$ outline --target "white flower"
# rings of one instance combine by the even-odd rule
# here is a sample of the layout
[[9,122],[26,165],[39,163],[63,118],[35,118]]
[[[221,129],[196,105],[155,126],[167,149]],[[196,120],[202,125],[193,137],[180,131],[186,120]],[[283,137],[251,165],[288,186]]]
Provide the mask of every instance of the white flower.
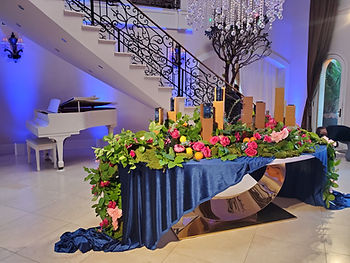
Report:
[[336,147],[337,145],[337,143],[331,139],[330,140],[327,136],[323,136],[322,139],[324,139],[327,143],[333,145],[331,146]]

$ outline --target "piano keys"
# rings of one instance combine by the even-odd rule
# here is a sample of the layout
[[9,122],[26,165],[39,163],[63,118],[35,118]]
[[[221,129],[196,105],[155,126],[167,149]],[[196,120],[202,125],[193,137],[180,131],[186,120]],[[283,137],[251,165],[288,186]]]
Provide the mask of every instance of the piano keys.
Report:
[[106,126],[108,129],[108,133],[113,133],[113,129],[116,127],[117,117],[117,112],[115,108],[101,107],[99,106],[110,104],[110,102],[100,102],[90,98],[86,99],[82,98],[74,98],[66,102],[60,104],[58,113],[54,113],[47,111],[39,110],[35,111],[35,119],[26,122],[26,127],[35,135],[40,138],[45,137],[55,140],[57,145],[58,169],[64,169],[63,147],[64,140],[72,135],[76,135],[80,133],[80,131],[93,127],[102,126]]

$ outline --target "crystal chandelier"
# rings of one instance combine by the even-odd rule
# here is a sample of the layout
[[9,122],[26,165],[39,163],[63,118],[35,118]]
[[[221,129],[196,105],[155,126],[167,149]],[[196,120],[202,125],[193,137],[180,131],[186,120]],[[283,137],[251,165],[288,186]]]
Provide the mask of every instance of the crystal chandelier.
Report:
[[253,31],[257,31],[257,27],[264,28],[268,23],[270,29],[276,18],[282,19],[283,4],[285,0],[205,0],[188,0],[188,10],[187,23],[195,29],[204,28],[209,28],[216,25],[220,30],[224,28],[228,31],[233,27],[232,34],[236,30],[245,31],[243,30],[248,30],[253,26]]

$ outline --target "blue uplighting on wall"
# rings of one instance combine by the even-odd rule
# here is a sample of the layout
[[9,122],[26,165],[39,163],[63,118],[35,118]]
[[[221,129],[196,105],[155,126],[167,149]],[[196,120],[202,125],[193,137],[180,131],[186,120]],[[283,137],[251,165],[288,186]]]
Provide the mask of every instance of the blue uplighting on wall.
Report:
[[[116,102],[116,90],[114,89],[110,86],[90,75],[86,73],[84,73],[80,76],[82,76],[82,84],[84,87],[82,96],[89,97],[90,97],[94,95],[99,98],[99,101],[103,101]],[[94,127],[89,129],[90,134],[96,139],[100,139],[104,136],[108,134],[108,130],[105,126],[102,126],[98,127]],[[106,107],[110,107],[110,105],[106,105]]]
[[193,30],[191,29],[186,29],[185,32],[187,34],[193,34]]
[[[37,65],[37,58],[32,57],[32,53],[28,52],[21,60],[20,63],[11,63],[1,58],[0,69],[2,73],[2,79],[0,79],[0,86],[4,87],[0,93],[7,105],[5,107],[9,110],[10,116],[2,116],[2,121],[9,124],[9,127],[16,127],[9,131],[13,137],[14,142],[24,142],[27,137],[28,137],[29,133],[25,126],[26,120],[33,119],[34,116],[33,109],[36,103],[38,94],[37,90],[39,83],[39,77],[36,73],[38,72]],[[27,42],[28,40],[23,41]]]

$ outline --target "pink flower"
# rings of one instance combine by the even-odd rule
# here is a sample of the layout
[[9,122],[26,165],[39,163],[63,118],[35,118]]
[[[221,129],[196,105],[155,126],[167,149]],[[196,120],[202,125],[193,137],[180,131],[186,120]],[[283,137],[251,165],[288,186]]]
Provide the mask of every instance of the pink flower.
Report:
[[196,151],[201,151],[205,146],[203,142],[195,142],[192,146],[192,148]]
[[133,150],[130,151],[130,155],[133,159],[136,155],[134,150]]
[[138,142],[137,138],[133,138],[136,143],[138,143]]
[[112,221],[113,229],[116,230],[118,229],[118,220],[122,215],[122,210],[120,209],[116,206],[115,208],[107,208],[107,211],[108,215],[112,217]]
[[302,136],[300,137],[305,138],[306,136],[306,134],[302,134]]
[[245,150],[245,154],[246,152],[247,156],[252,157],[256,155],[257,153],[256,149],[252,148],[253,147],[249,147]]
[[176,144],[174,147],[174,151],[178,153],[180,153],[184,151],[185,149],[185,147],[179,144]]
[[214,145],[220,141],[220,138],[218,136],[215,136],[211,137],[211,138],[209,142],[213,145]]
[[267,142],[269,143],[273,141],[272,140],[270,136],[266,135],[264,136],[264,140],[262,141]]
[[271,139],[272,141],[277,143],[288,137],[289,133],[287,128],[284,128],[283,130],[279,132],[273,131],[271,135]]
[[248,148],[250,148],[257,149],[258,147],[257,143],[254,141],[250,141],[252,142],[248,142],[247,146],[248,144]]
[[165,141],[164,139],[164,143],[165,145],[171,143],[171,141],[168,137]]
[[125,144],[125,147],[128,149],[132,147],[134,145],[132,144],[128,144],[130,145]]
[[105,220],[104,218],[100,224],[100,227],[103,228],[108,226],[109,222],[107,218],[105,218]]
[[110,208],[114,209],[116,206],[116,202],[114,201],[109,201],[108,205],[106,206],[109,208]]
[[153,143],[153,138],[150,138],[150,139],[145,142],[152,144],[150,143]]
[[240,141],[241,138],[239,132],[237,132],[235,133],[236,141]]
[[298,141],[297,144],[300,146],[302,146],[302,142]]
[[272,118],[271,117],[265,125],[265,127],[269,128],[274,129],[277,124],[277,122]]
[[229,145],[230,143],[230,139],[228,137],[224,136],[220,136],[220,141],[221,145],[225,146],[224,147]]
[[100,184],[101,187],[106,187],[110,185],[110,181],[101,181]]
[[257,140],[260,140],[261,139],[261,135],[257,132],[253,135]]
[[172,138],[176,139],[180,137],[180,133],[176,128],[172,131],[169,130],[169,132]]
[[210,158],[211,156],[211,151],[209,147],[207,146],[208,147],[203,147],[201,151],[203,154],[205,158]]

